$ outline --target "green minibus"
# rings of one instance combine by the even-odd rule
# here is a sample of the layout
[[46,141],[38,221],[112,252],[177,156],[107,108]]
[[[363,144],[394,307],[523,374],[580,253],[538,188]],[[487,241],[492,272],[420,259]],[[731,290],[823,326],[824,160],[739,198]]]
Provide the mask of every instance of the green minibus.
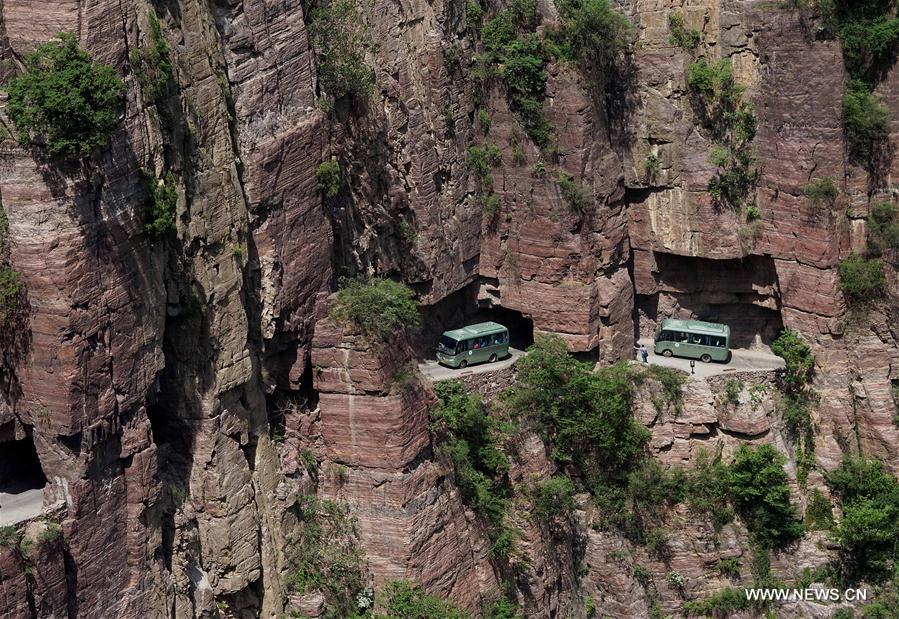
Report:
[[507,328],[500,324],[493,322],[484,322],[449,331],[444,332],[438,341],[436,358],[439,363],[453,368],[464,368],[473,364],[485,362],[492,362],[509,355],[509,333]]
[[662,321],[655,336],[654,353],[669,357],[675,356],[696,359],[707,363],[713,361],[727,362],[730,356],[729,345],[730,328],[726,325],[695,320],[683,320],[667,319]]

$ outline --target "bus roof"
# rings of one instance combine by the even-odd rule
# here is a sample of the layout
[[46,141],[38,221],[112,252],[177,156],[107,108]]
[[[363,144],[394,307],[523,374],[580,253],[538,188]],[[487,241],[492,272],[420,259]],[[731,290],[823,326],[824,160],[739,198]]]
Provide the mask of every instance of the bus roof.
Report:
[[723,324],[694,320],[664,319],[661,323],[661,330],[678,330],[690,332],[717,335],[724,335],[729,337],[730,331],[729,326]]
[[485,322],[467,326],[462,328],[444,332],[443,335],[449,337],[458,341],[475,337],[494,334],[508,331],[506,327],[496,322]]

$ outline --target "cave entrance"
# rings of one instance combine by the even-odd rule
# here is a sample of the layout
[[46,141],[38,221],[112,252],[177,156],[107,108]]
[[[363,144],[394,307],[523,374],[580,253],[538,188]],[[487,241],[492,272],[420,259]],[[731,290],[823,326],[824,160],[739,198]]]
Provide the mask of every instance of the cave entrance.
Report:
[[503,307],[493,302],[478,298],[479,282],[473,283],[449,295],[437,303],[422,307],[422,326],[413,337],[412,344],[417,356],[423,359],[433,358],[437,341],[444,331],[460,328],[467,325],[490,321],[499,323],[510,329],[510,346],[523,351],[534,342],[534,328],[532,319],[523,313]]
[[0,525],[12,524],[38,516],[43,509],[43,489],[47,482],[33,441],[30,436],[20,440],[11,440],[0,443]]
[[[651,253],[651,288],[637,284],[635,303],[640,337],[652,337],[662,318],[695,319],[726,324],[731,328],[731,348],[766,348],[777,336],[783,327],[780,309],[779,287],[773,260],[765,256],[752,256],[742,259],[724,259],[718,260],[659,253]],[[647,274],[637,272],[635,276],[636,281],[648,282]],[[647,265],[644,261],[635,261],[635,271]]]

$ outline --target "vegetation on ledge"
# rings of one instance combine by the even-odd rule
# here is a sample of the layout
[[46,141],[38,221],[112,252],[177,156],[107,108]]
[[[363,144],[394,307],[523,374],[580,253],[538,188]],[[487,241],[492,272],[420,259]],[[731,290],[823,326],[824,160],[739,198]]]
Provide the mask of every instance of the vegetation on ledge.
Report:
[[420,321],[415,293],[404,284],[389,279],[375,278],[368,280],[342,278],[341,288],[330,311],[330,317],[338,323],[357,329],[366,337],[388,341],[397,329],[417,326]]
[[33,143],[46,148],[49,155],[69,157],[85,157],[95,149],[107,143],[120,118],[121,101],[125,86],[113,68],[95,63],[89,54],[80,47],[74,35],[62,32],[55,40],[39,46],[25,59],[26,71],[11,80],[8,87],[9,102],[6,109],[18,132],[19,140],[25,144]]

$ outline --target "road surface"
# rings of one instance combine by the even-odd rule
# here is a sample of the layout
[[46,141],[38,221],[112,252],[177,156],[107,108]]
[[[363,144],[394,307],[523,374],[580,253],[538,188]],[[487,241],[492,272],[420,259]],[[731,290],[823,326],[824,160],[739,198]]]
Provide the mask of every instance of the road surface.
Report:
[[433,382],[437,382],[445,380],[462,378],[466,376],[499,370],[507,368],[514,364],[524,353],[523,351],[510,347],[509,352],[509,356],[492,363],[485,363],[473,365],[463,369],[456,369],[450,368],[440,365],[434,360],[428,360],[419,364],[419,370],[428,378]]
[[36,517],[41,514],[43,506],[43,489],[31,489],[15,494],[0,492],[0,526],[10,525]]
[[[705,363],[695,360],[695,375],[703,377],[739,371],[768,370],[782,369],[784,365],[783,359],[771,353],[762,350],[732,349],[732,357],[729,363],[721,363],[717,362]],[[679,369],[691,373],[690,360],[676,357],[669,358],[654,354],[652,337],[639,340],[640,344],[645,345],[649,353],[649,363]],[[635,359],[639,360],[639,355],[635,350]]]

